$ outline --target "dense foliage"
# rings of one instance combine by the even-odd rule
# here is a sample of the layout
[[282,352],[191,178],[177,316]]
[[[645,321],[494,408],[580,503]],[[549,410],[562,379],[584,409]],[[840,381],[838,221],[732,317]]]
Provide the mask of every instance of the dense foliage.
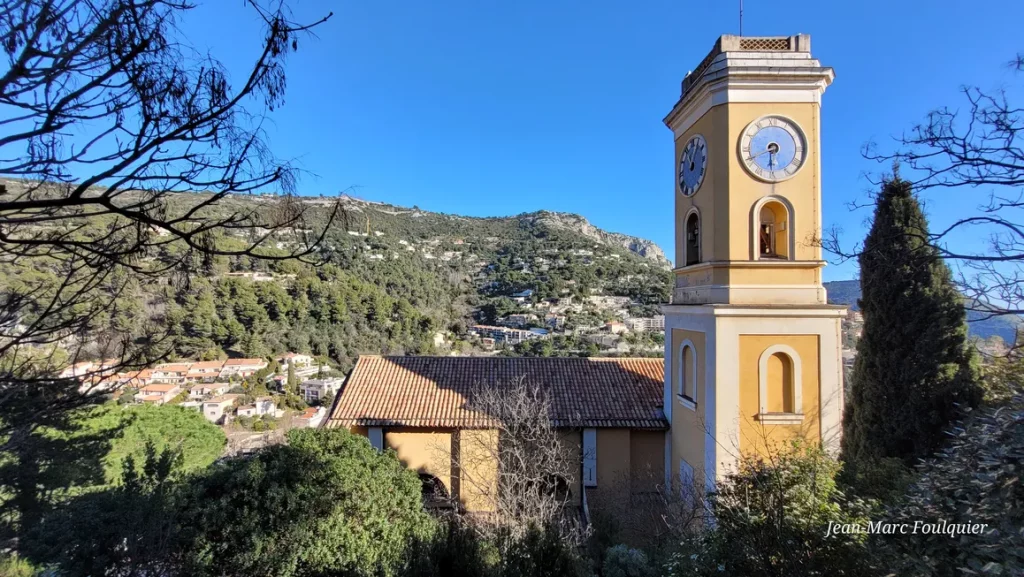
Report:
[[433,528],[430,518],[422,508],[420,479],[391,453],[378,454],[366,439],[339,429],[300,429],[289,432],[288,445],[268,448],[251,459],[234,461],[193,483],[182,520],[190,545],[187,573],[195,575],[245,574],[281,577],[338,572],[360,575],[392,574],[397,571],[408,540],[428,538]]
[[140,471],[151,448],[168,454],[172,460],[168,474],[177,477],[205,469],[221,455],[226,441],[223,431],[210,423],[199,413],[171,405],[123,407],[110,403],[101,406],[81,409],[71,414],[66,428],[38,428],[21,442],[19,450],[0,453],[0,504],[14,508],[18,514],[5,516],[0,524],[0,535],[13,534],[23,520],[29,520],[25,527],[30,527],[50,511],[63,507],[66,500],[84,492],[100,490],[120,483],[126,473],[121,468],[130,462]]
[[[521,536],[505,530],[483,531],[452,518],[446,522],[430,516],[422,506],[420,479],[390,452],[376,452],[365,439],[342,429],[304,429],[290,431],[287,445],[265,448],[251,457],[232,460],[184,478],[174,473],[179,457],[148,444],[140,464],[128,455],[119,484],[74,498],[39,522],[26,549],[32,562],[65,575],[244,575],[289,576],[358,575],[426,577],[465,577],[571,576],[584,574],[585,562],[552,528],[532,527]],[[26,561],[11,558],[6,563],[31,575]]]
[[844,414],[843,454],[846,461],[859,462],[892,457],[909,462],[929,454],[942,443],[944,431],[966,408],[977,405],[981,396],[977,372],[966,339],[965,313],[960,296],[952,282],[951,273],[934,248],[927,244],[928,225],[909,183],[897,177],[885,183],[876,201],[874,220],[860,256],[862,296],[859,304],[864,316],[863,332],[858,342],[849,399]]
[[1020,482],[1024,468],[1024,397],[1019,392],[1002,406],[985,408],[972,415],[962,427],[956,428],[948,446],[918,466],[916,479],[904,498],[895,502],[884,515],[892,523],[913,523],[984,524],[984,529],[978,532],[955,535],[919,532],[897,538],[875,538],[876,544],[884,557],[886,566],[898,574],[943,577],[977,574],[994,575],[1024,575],[1024,485]]
[[715,518],[714,525],[684,543],[667,568],[669,575],[682,577],[712,575],[790,577],[870,575],[864,544],[867,536],[863,534],[829,532],[831,526],[867,525],[867,507],[857,499],[847,499],[835,481],[840,465],[820,449],[805,448],[796,445],[779,451],[768,459],[746,457],[741,460],[738,470],[721,481],[708,501]]
[[81,424],[78,435],[88,435],[94,432],[112,433],[108,450],[102,458],[102,464],[105,483],[117,483],[123,476],[122,467],[128,457],[141,468],[148,450],[151,445],[158,452],[167,451],[176,457],[173,474],[183,475],[203,470],[221,456],[226,442],[225,434],[220,428],[212,424],[199,412],[172,405],[139,405],[119,407],[110,403],[85,412],[78,420]]

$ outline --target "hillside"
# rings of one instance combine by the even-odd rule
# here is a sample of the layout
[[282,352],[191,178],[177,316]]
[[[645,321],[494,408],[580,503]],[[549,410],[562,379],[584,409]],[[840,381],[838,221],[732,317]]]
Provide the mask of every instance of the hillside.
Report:
[[[672,267],[660,248],[648,240],[601,230],[579,215],[543,211],[506,217],[479,218],[430,212],[343,196],[340,201],[344,210],[325,235],[320,255],[326,264],[318,267],[295,261],[269,261],[240,257],[217,257],[205,264],[205,273],[184,279],[172,276],[144,280],[120,298],[117,314],[99,320],[113,332],[130,326],[136,340],[154,340],[152,330],[166,330],[174,339],[170,357],[184,359],[266,356],[286,351],[316,354],[347,370],[359,354],[484,354],[496,344],[470,334],[474,324],[501,325],[548,336],[567,335],[535,354],[651,354],[661,349],[653,336],[631,338],[627,345],[618,338],[586,341],[582,336],[599,331],[606,321],[658,315],[658,305],[669,300]],[[217,213],[274,209],[277,198],[265,195],[231,195],[217,206]],[[313,223],[326,216],[338,198],[302,197],[298,200],[312,210]],[[184,248],[175,240],[144,259],[157,269]],[[10,281],[40,273],[22,263],[0,263],[0,272]],[[179,194],[170,198],[168,211],[183,212],[202,195]],[[221,234],[215,242],[242,246],[250,231]],[[290,243],[283,238],[267,250],[284,252]]]
[[[1021,322],[1011,317],[1000,317],[988,318],[981,312],[968,310],[967,315],[970,334],[979,338],[986,339],[996,335],[1005,342],[1010,343],[1014,342],[1017,326]],[[858,310],[857,303],[861,296],[860,282],[856,280],[825,282],[829,303],[847,305],[853,310]]]

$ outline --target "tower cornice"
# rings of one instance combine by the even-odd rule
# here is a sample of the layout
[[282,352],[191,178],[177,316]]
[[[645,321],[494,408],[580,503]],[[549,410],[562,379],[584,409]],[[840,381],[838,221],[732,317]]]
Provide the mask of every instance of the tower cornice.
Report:
[[787,37],[753,37],[721,36],[714,48],[695,70],[684,79],[680,98],[663,121],[678,136],[685,132],[702,116],[714,106],[728,102],[820,102],[820,97],[835,78],[832,67],[824,67],[810,55],[810,38],[807,34]]

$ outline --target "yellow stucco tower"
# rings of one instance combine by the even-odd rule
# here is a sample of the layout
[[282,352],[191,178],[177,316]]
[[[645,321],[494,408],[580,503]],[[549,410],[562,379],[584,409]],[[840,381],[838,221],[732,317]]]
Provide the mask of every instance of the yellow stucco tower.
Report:
[[845,308],[828,305],[822,283],[820,153],[820,109],[822,96],[835,74],[811,56],[809,35],[784,37],[722,36],[708,55],[683,80],[681,97],[664,120],[675,139],[675,286],[671,304],[666,305],[665,412],[672,426],[666,442],[666,477],[707,490],[734,466],[739,455],[763,451],[782,440],[800,436],[834,449],[838,446],[842,408],[841,322]]

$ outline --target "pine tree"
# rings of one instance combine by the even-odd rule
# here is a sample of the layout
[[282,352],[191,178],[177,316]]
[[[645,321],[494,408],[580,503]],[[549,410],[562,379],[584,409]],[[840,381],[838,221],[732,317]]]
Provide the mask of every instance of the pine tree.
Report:
[[951,271],[928,241],[928,225],[910,184],[897,176],[884,183],[876,202],[874,220],[859,260],[862,295],[859,303],[864,319],[844,420],[843,457],[849,462],[897,458],[909,464],[939,447],[946,430],[965,408],[976,406],[981,397],[976,365],[967,343],[966,318],[961,296],[952,283]]
[[294,365],[294,361],[290,361],[288,364],[287,377],[286,385],[288,394],[297,394],[299,389],[299,381],[296,375]]

